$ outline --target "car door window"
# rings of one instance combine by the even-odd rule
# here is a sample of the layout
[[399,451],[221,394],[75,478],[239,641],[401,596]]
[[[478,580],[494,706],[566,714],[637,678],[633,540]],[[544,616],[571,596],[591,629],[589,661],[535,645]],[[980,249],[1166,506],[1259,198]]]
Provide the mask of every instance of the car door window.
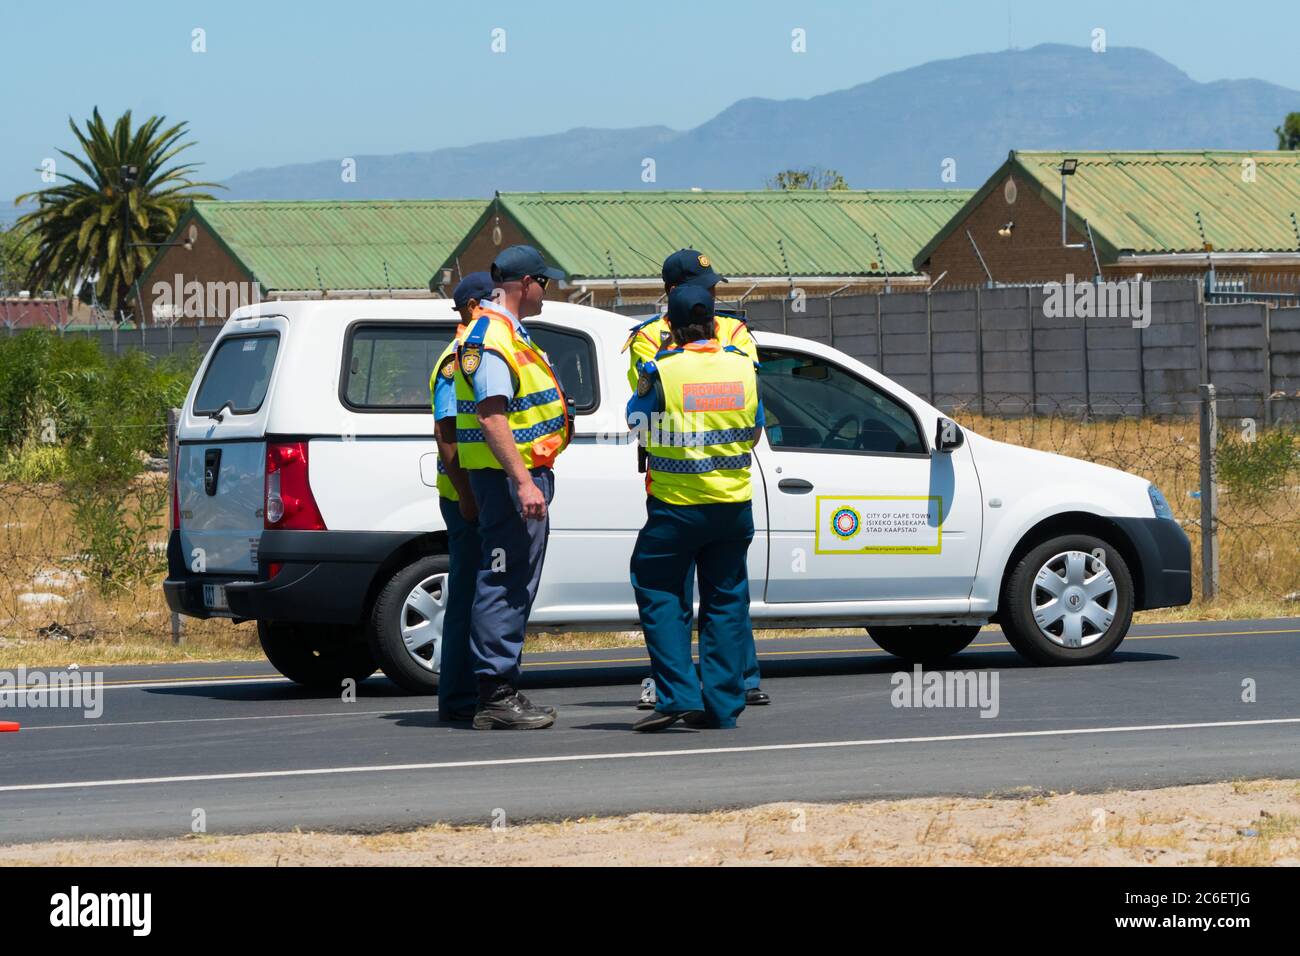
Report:
[[914,416],[906,406],[840,366],[811,355],[786,350],[760,349],[759,379],[769,445],[776,449],[830,451],[886,455],[928,455],[928,448]]
[[586,336],[576,332],[557,329],[553,327],[529,323],[529,334],[538,346],[545,352],[565,394],[566,399],[571,400],[577,412],[586,414],[595,410],[598,404],[597,373],[593,342]]
[[434,363],[455,334],[455,324],[423,325],[404,324],[399,326],[365,323],[354,327],[349,335],[344,357],[342,397],[347,405],[358,411],[413,411],[427,414],[430,410],[429,382]]

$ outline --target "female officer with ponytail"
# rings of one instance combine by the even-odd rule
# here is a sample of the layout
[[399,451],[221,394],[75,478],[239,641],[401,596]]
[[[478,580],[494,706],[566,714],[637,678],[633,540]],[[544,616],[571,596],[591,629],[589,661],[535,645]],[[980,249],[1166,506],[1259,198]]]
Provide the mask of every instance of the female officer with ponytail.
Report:
[[[661,730],[682,719],[691,727],[733,727],[746,702],[743,678],[747,647],[752,640],[746,555],[754,533],[751,502],[750,451],[764,423],[754,361],[742,351],[714,338],[714,300],[708,288],[683,284],[668,294],[668,319],[674,341],[641,367],[635,393],[628,405],[628,422],[647,449],[647,520],[637,539],[630,568],[656,687],[656,712],[638,721],[633,729],[646,733]],[[692,563],[698,574],[700,604],[698,621],[700,666],[698,677],[691,656],[692,613],[689,584]]]

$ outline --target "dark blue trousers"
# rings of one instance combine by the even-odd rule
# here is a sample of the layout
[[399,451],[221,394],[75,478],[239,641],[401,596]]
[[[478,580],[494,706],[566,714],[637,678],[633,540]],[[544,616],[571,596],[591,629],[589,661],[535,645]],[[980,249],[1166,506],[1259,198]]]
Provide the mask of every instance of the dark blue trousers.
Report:
[[[501,469],[475,469],[467,472],[479,509],[480,555],[470,627],[470,643],[480,700],[485,701],[503,685],[518,688],[526,624],[538,588],[549,534],[549,517],[539,521],[526,521],[522,517],[516,488]],[[554,494],[554,473],[548,468],[534,468],[531,473],[549,506]]]
[[448,547],[450,567],[447,583],[446,608],[444,614],[438,691],[439,711],[443,713],[472,710],[478,701],[478,688],[470,648],[470,620],[476,589],[476,579],[481,553],[478,524],[467,522],[461,515],[458,502],[442,498],[438,504],[448,531]]
[[[629,567],[656,685],[657,711],[671,713],[703,709],[711,726],[732,727],[744,707],[744,673],[748,647],[752,645],[746,555],[754,533],[751,502],[686,506],[667,505],[652,497],[647,500],[647,522],[639,534]],[[700,590],[698,676],[691,656],[691,605],[689,585],[693,563]]]
[[[745,647],[745,661],[743,673],[743,686],[746,691],[761,687],[761,677],[754,639],[750,630],[750,638]],[[691,609],[694,603],[694,594],[696,573],[693,563],[687,572],[685,597],[686,601],[686,624],[689,630],[691,624]],[[705,609],[701,606],[701,617]]]

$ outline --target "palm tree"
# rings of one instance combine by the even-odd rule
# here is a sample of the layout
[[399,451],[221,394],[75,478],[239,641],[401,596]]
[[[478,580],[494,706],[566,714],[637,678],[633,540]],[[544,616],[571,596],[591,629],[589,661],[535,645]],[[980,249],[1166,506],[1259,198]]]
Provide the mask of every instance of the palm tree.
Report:
[[60,153],[82,170],[85,178],[58,172],[59,184],[17,197],[15,204],[36,200],[39,208],[20,217],[15,226],[30,230],[36,246],[27,275],[28,288],[54,288],[71,293],[92,280],[95,297],[111,313],[127,310],[132,285],[148,266],[156,244],[165,242],[192,200],[213,198],[200,189],[219,184],[191,181],[189,177],[199,164],[165,165],[194,142],[178,143],[186,133],[185,122],[163,130],[164,117],[153,116],[132,132],[130,110],[123,114],[109,131],[96,106],[83,134],[71,117],[68,122],[82,149],[85,159],[61,149]]

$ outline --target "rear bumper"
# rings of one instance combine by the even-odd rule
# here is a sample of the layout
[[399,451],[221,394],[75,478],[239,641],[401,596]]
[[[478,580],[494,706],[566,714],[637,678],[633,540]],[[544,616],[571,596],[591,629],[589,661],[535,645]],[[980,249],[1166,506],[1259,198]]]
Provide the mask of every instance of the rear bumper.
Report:
[[1133,544],[1138,560],[1135,602],[1135,610],[1180,606],[1190,603],[1192,599],[1192,559],[1190,542],[1185,532],[1175,521],[1156,518],[1113,518],[1114,523],[1119,526]]
[[[191,573],[181,557],[178,532],[172,532],[168,544],[169,574],[162,587],[171,610],[201,619],[216,616],[289,622],[343,624],[361,623],[373,582],[391,557],[421,534],[400,532],[264,531],[258,549],[260,573],[256,576]],[[214,612],[204,607],[203,584],[224,585],[230,612]],[[267,579],[271,563],[282,565],[275,577]]]

